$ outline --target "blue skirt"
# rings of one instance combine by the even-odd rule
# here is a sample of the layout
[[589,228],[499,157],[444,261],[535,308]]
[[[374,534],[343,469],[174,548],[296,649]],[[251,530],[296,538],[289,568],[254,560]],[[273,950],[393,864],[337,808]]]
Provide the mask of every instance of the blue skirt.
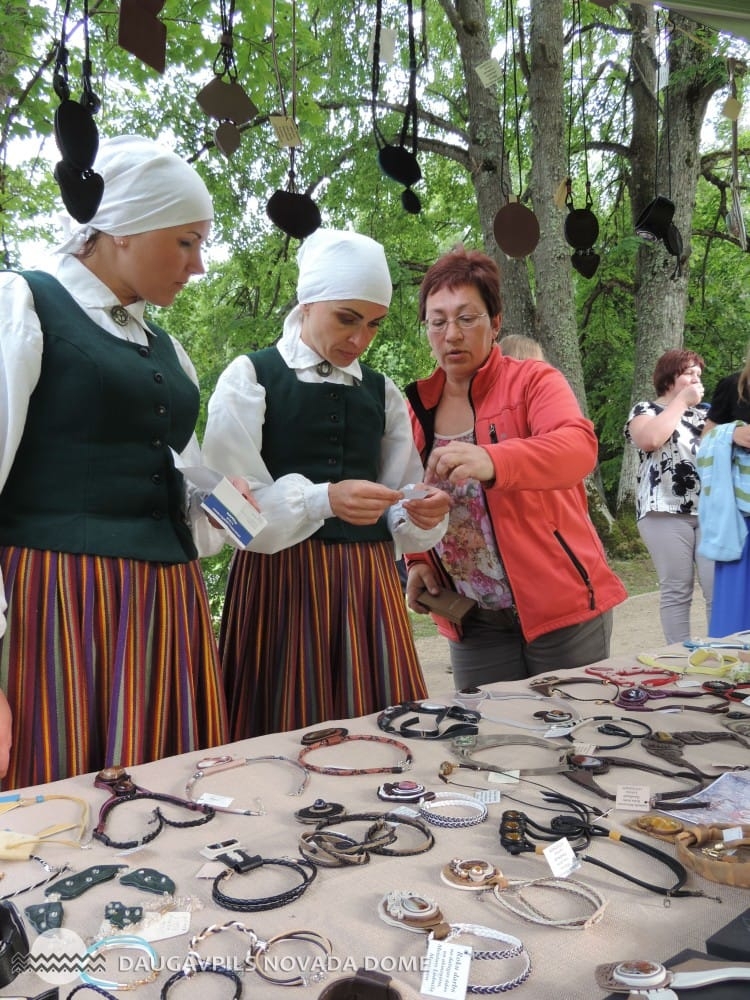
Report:
[[713,603],[709,630],[711,638],[719,638],[750,629],[750,517],[745,516],[745,521],[748,531],[740,558],[732,561],[716,561],[715,568]]

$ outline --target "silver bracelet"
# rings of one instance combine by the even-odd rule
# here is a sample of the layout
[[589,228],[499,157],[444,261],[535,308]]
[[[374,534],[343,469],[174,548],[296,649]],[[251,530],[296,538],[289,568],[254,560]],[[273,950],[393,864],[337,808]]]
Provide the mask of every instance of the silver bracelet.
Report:
[[[487,818],[488,812],[487,806],[474,796],[456,794],[449,792],[438,792],[430,799],[421,803],[418,808],[420,816],[427,822],[435,826],[447,828],[460,828],[469,827],[480,824]],[[447,808],[467,808],[474,811],[474,815],[466,816],[447,816],[433,812],[435,808]]]
[[[523,968],[517,975],[501,983],[490,985],[468,984],[466,992],[472,994],[487,995],[506,992],[520,985],[528,979],[531,972],[531,962],[529,954],[521,939],[482,925],[458,923],[449,925],[448,935],[439,940],[448,940],[463,935],[468,935],[503,942],[511,947],[503,950],[472,950],[472,958],[478,960],[504,960],[519,957],[523,959]],[[429,936],[429,941],[435,937],[432,931]]]

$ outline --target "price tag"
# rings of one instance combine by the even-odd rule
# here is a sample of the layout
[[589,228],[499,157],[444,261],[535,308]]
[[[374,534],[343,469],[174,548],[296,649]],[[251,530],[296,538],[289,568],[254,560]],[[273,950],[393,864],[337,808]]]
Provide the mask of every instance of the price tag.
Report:
[[287,116],[276,116],[270,115],[269,119],[280,147],[299,147],[302,145],[300,136],[296,124],[293,119]]
[[722,831],[722,840],[726,843],[730,843],[734,841],[742,839],[744,835],[741,827],[731,827]]
[[428,945],[426,960],[426,967],[422,980],[420,991],[421,995],[443,998],[450,1000],[462,1000],[466,996],[472,952],[473,948],[443,941],[431,940]]
[[625,785],[618,785],[616,791],[616,801],[615,808],[618,809],[634,811],[647,811],[650,807],[651,794],[649,786],[624,784]]
[[544,849],[543,853],[554,877],[566,877],[580,867],[580,863],[567,838],[562,838]]
[[196,800],[200,804],[212,807],[226,808],[230,806],[233,801],[233,797],[224,796],[212,793],[204,793]]
[[489,804],[496,803],[501,801],[501,791],[494,789],[479,789],[473,793],[475,798],[479,801],[485,804]]
[[475,70],[481,81],[488,88],[498,83],[502,78],[502,68],[496,59],[490,58],[476,65]]
[[520,769],[509,769],[501,773],[497,772],[488,772],[488,782],[492,783],[509,784],[518,784],[520,780]]

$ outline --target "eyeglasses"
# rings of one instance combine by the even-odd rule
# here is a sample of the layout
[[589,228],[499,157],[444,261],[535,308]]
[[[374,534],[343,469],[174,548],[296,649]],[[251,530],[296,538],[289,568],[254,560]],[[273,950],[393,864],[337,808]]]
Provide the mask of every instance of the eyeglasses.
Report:
[[436,317],[427,319],[424,325],[428,332],[438,334],[446,332],[450,324],[454,323],[461,332],[467,332],[471,331],[477,327],[481,319],[488,316],[486,312],[478,314],[463,314],[452,318]]

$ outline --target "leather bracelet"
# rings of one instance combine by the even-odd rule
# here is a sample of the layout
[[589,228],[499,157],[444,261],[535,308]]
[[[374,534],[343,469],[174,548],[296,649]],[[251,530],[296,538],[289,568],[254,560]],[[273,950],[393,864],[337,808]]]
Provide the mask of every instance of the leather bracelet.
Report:
[[[404,702],[387,708],[379,713],[377,720],[378,727],[385,732],[411,738],[438,740],[464,735],[477,734],[481,713],[457,705],[449,706],[425,701],[423,702]],[[434,727],[427,730],[418,728],[421,714],[434,717]],[[446,720],[450,720],[450,724],[442,730],[440,726]],[[407,716],[398,726],[394,725],[395,720]]]
[[[298,849],[302,857],[314,864],[321,867],[341,867],[362,865],[368,863],[370,859],[370,853],[365,844],[345,835],[330,831],[306,831],[299,836]],[[395,840],[395,833],[390,839]]]
[[[472,960],[502,960],[520,957],[524,960],[524,967],[517,975],[501,983],[486,986],[469,983],[466,989],[467,994],[490,995],[509,991],[525,982],[529,977],[531,970],[531,960],[528,952],[520,939],[482,925],[460,923],[448,925],[447,940],[463,935],[468,935],[503,942],[511,947],[501,950],[472,949]],[[434,935],[430,933],[429,938],[433,939]]]
[[[141,937],[124,935],[119,935],[100,939],[88,947],[85,956],[82,970],[78,973],[84,984],[115,991],[126,990],[131,990],[154,981],[159,974],[158,961],[158,956],[151,943]],[[145,953],[151,961],[152,965],[150,974],[136,981],[123,983],[107,981],[89,974],[86,970],[86,965],[93,957],[101,952],[116,949],[134,949]]]
[[342,818],[331,820],[324,820],[317,824],[316,831],[324,830],[329,827],[351,822],[369,822],[373,825],[367,830],[366,839],[371,842],[382,833],[392,832],[392,827],[402,825],[415,829],[424,837],[424,842],[413,849],[400,848],[393,848],[383,845],[368,847],[371,853],[385,856],[398,857],[410,856],[426,852],[434,846],[434,836],[428,827],[420,820],[416,818],[411,818],[391,812],[381,813],[366,812],[368,813],[348,814]]
[[242,912],[256,912],[280,907],[298,899],[314,880],[317,874],[317,867],[309,861],[302,859],[295,861],[286,858],[274,859],[264,859],[259,857],[253,859],[252,867],[245,870],[253,870],[266,866],[279,866],[291,869],[301,876],[302,881],[285,892],[256,900],[231,897],[223,893],[220,887],[222,882],[235,874],[232,869],[227,868],[213,879],[212,898],[220,906],[226,909]]
[[172,975],[164,984],[160,992],[160,1000],[166,1000],[171,989],[176,983],[184,979],[191,979],[198,974],[214,974],[223,976],[231,980],[234,984],[234,991],[231,1000],[240,1000],[242,993],[242,982],[239,975],[233,970],[217,964],[208,963],[197,965],[190,965],[182,968]]
[[203,959],[196,950],[199,944],[216,934],[231,930],[235,930],[247,936],[249,942],[244,961],[245,966],[250,964],[259,947],[260,940],[255,932],[240,921],[233,920],[222,924],[213,924],[209,925],[193,936],[190,940],[184,966],[192,965],[199,967],[217,963],[213,960]]
[[[303,973],[296,976],[281,978],[275,977],[270,974],[271,962],[269,956],[273,946],[283,941],[299,941],[306,942],[321,950],[327,960],[331,957],[333,950],[331,941],[319,933],[309,930],[301,929],[275,935],[266,941],[255,956],[255,970],[261,978],[276,985],[286,987],[305,986],[322,981],[326,975],[325,969],[314,968],[308,976]],[[289,957],[285,956],[284,968],[286,969]],[[300,967],[304,970],[306,964],[299,962]]]
[[[67,996],[67,1000],[71,1000],[76,994],[82,991],[90,991],[95,992],[108,1000],[116,1000],[113,994],[101,987],[91,984],[84,983],[75,987]],[[34,1000],[44,1000],[48,994],[44,994],[40,997],[34,998]],[[58,995],[56,990],[53,997],[50,997],[50,1000],[57,1000]]]
[[[343,734],[336,730],[332,730],[333,734],[314,741],[303,738],[303,747],[298,756],[298,762],[309,771],[321,774],[344,776],[351,776],[365,774],[388,773],[402,773],[410,769],[413,763],[413,756],[406,745],[394,739],[387,737],[367,734],[357,735],[349,735],[345,730]],[[356,768],[333,765],[318,765],[310,764],[306,759],[307,755],[313,751],[328,747],[336,746],[352,741],[367,741],[395,747],[403,754],[397,765],[369,768]]]
[[[600,921],[608,902],[598,891],[584,883],[573,879],[548,876],[543,878],[524,880],[508,880],[496,881],[493,887],[493,896],[501,906],[523,919],[532,923],[564,929],[587,929]],[[566,917],[550,917],[529,902],[523,895],[524,890],[536,887],[563,891],[585,900],[593,907],[592,912],[582,916]]]
[[[599,722],[604,724],[597,727],[597,731],[605,735],[619,736],[623,741],[612,744],[598,744],[594,746],[595,751],[620,749],[629,745],[636,739],[645,739],[653,734],[652,728],[646,723],[639,719],[632,719],[628,717],[598,716],[582,719],[571,727],[565,738],[571,742],[578,742],[575,734],[579,729],[589,724]],[[630,733],[623,728],[622,723],[628,723],[639,728],[640,732]]]
[[[419,816],[432,825],[445,828],[464,828],[477,825],[486,820],[488,813],[487,806],[474,796],[456,794],[449,792],[444,793],[435,793],[428,804],[422,803],[419,807]],[[467,808],[475,812],[470,816],[447,816],[434,812],[435,807],[441,809],[447,807],[458,807]]]
[[319,995],[318,1000],[403,1000],[400,991],[393,986],[390,977],[377,971],[361,968],[352,976],[337,980],[327,986]]
[[[619,695],[620,686],[612,680],[587,676],[580,676],[569,678],[560,678],[553,675],[542,677],[534,677],[529,681],[529,685],[532,690],[548,697],[555,695],[567,699],[585,702],[592,702],[598,704],[605,704],[614,702]],[[616,693],[610,698],[582,698],[559,690],[559,688],[578,684],[608,686],[614,688]]]

